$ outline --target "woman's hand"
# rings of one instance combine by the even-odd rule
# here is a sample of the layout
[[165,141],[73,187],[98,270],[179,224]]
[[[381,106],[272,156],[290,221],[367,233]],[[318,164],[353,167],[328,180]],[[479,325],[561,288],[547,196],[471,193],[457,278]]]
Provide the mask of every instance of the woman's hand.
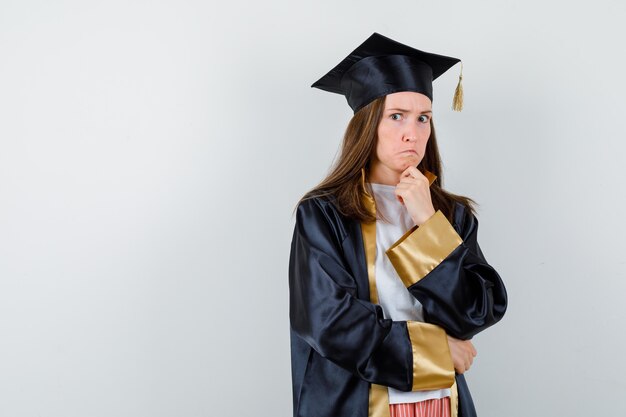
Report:
[[462,374],[468,370],[473,363],[473,359],[477,354],[477,352],[470,340],[461,340],[448,336],[447,337],[451,355],[455,369],[458,374]]
[[419,226],[436,213],[432,203],[428,179],[414,166],[409,166],[401,175],[400,181],[396,187],[395,192],[396,196],[400,202],[404,204],[415,224]]

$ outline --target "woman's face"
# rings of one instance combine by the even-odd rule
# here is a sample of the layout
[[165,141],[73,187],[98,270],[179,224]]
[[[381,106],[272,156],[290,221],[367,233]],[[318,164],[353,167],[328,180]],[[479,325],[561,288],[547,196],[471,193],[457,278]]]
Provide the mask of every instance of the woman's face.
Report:
[[401,173],[409,166],[417,166],[423,158],[427,142],[431,132],[430,120],[432,116],[432,104],[430,99],[421,93],[411,92],[398,92],[386,96],[384,113],[378,127],[378,137],[375,155],[372,162],[372,169],[386,176]]

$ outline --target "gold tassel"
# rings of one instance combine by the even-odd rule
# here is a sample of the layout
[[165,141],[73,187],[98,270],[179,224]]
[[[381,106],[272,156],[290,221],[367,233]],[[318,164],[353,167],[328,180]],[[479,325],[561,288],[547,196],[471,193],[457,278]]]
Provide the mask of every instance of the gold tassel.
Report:
[[459,76],[459,80],[454,94],[453,103],[452,109],[455,111],[461,111],[463,108],[463,101],[464,95],[463,97],[462,74],[463,65],[461,61],[461,72]]

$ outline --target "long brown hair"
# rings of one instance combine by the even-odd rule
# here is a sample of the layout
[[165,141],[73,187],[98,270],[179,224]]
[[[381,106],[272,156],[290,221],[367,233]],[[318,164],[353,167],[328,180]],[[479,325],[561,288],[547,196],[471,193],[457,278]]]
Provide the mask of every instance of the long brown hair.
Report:
[[[375,217],[367,209],[362,200],[361,173],[363,167],[368,174],[371,159],[375,153],[378,126],[384,111],[386,95],[371,102],[355,113],[348,124],[344,136],[340,154],[338,159],[325,179],[303,196],[296,205],[305,200],[316,197],[331,196],[339,212],[346,216],[365,222],[376,221]],[[432,200],[435,210],[440,210],[451,222],[454,212],[454,202],[459,202],[473,212],[476,203],[470,198],[453,194],[443,189],[441,160],[438,148],[434,126],[431,118],[431,133],[426,146],[425,154],[418,167],[421,171],[427,170],[438,176],[430,187]]]

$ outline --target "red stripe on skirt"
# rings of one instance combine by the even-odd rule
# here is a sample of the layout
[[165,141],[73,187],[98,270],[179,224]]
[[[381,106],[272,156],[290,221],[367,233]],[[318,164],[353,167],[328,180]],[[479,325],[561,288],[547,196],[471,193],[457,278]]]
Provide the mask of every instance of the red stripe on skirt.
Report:
[[440,399],[433,399],[412,403],[390,404],[390,417],[450,417],[450,397],[445,397]]

